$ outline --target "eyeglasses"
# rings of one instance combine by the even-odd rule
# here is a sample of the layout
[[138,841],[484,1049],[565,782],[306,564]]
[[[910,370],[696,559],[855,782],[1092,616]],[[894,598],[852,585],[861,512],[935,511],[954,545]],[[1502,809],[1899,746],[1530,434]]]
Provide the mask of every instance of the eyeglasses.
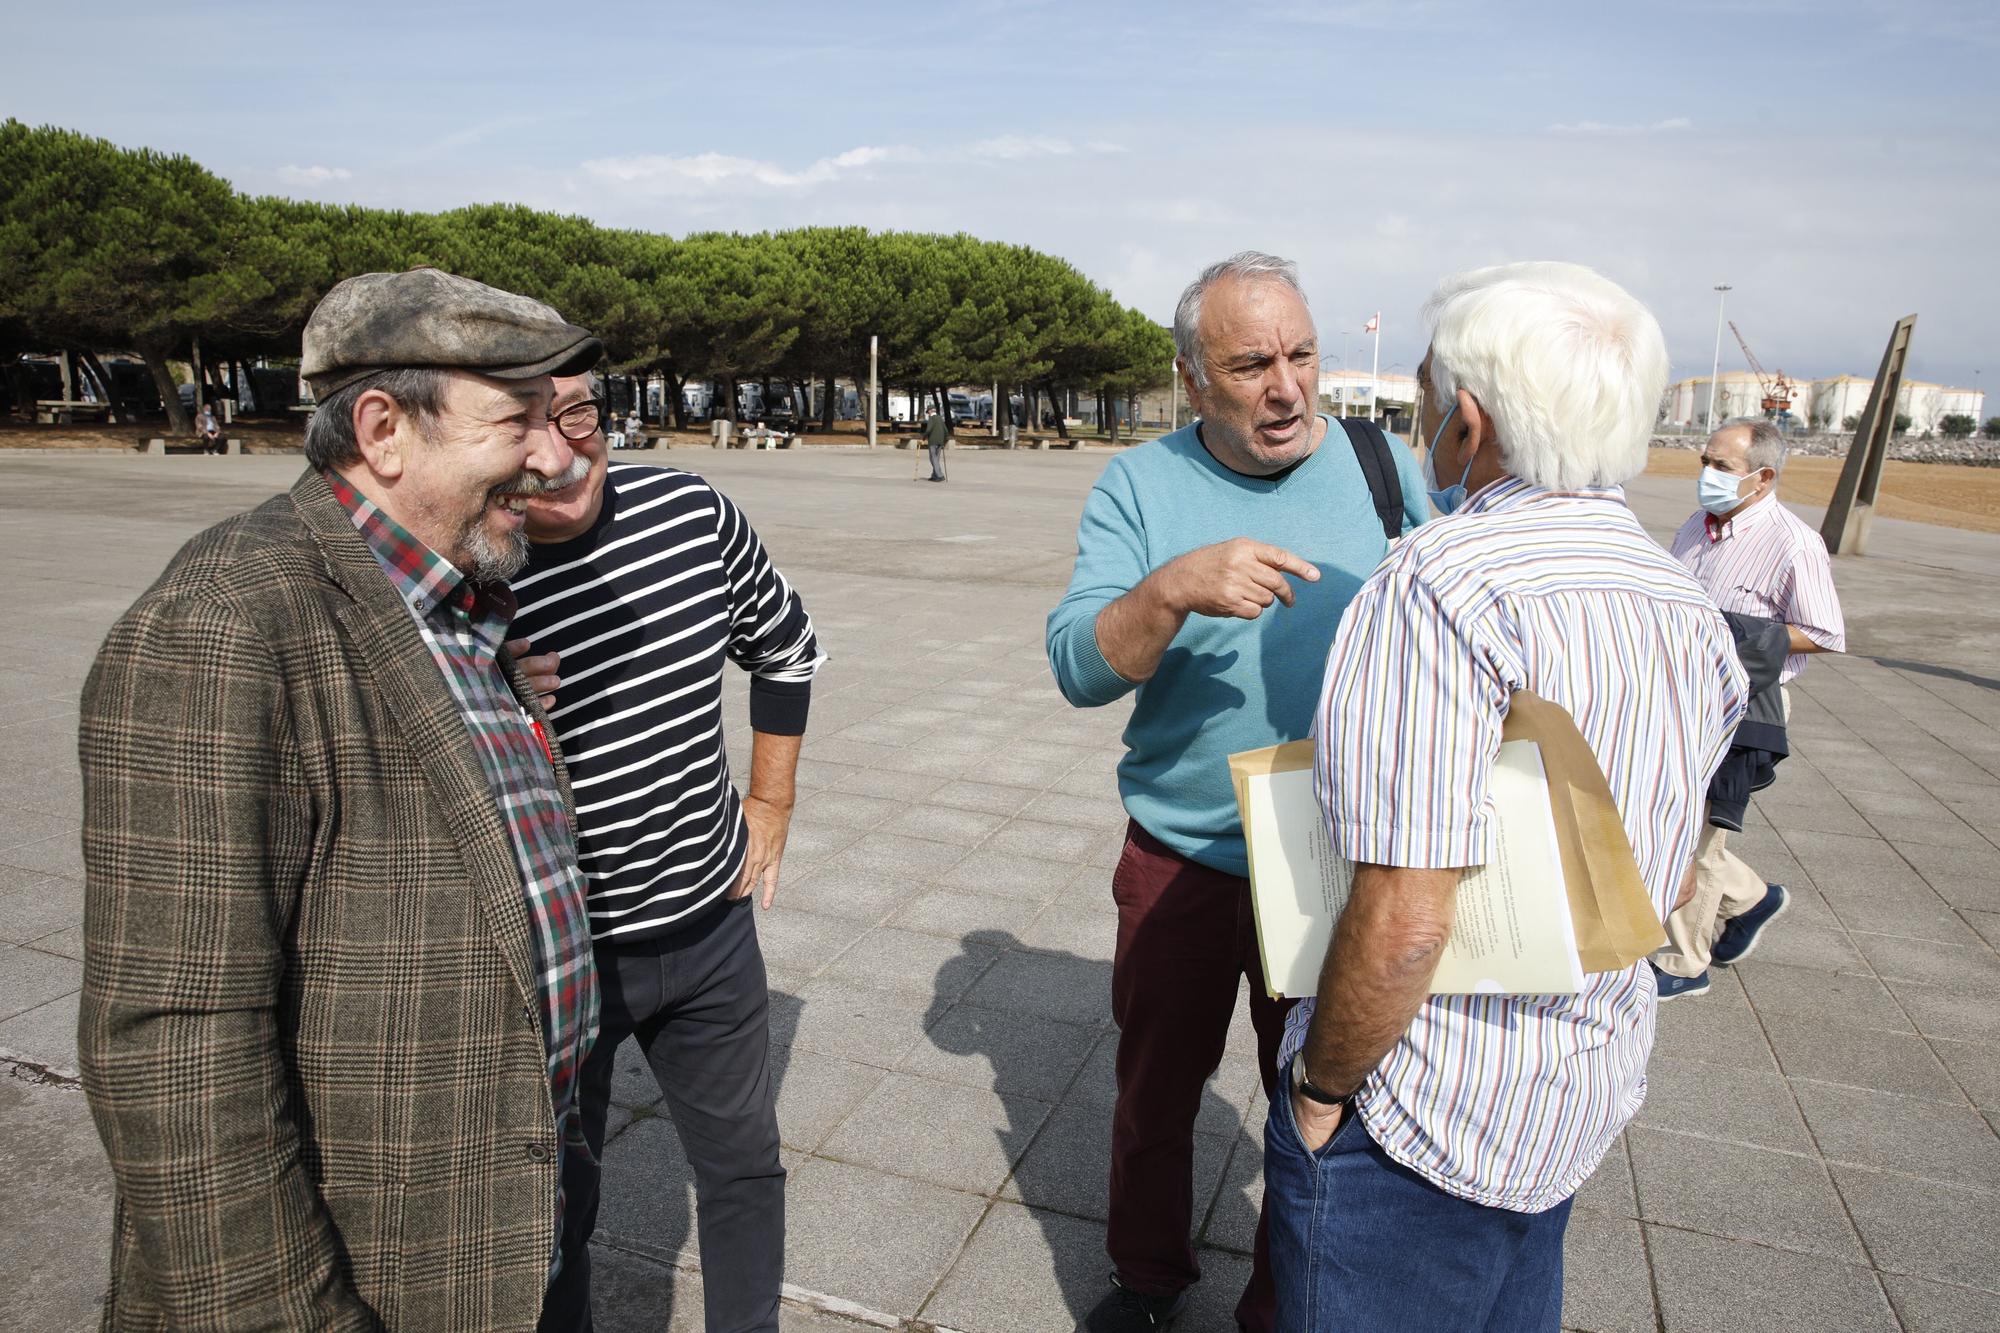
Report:
[[599,431],[607,409],[607,401],[600,397],[577,402],[550,415],[549,421],[565,439],[579,442],[590,438]]

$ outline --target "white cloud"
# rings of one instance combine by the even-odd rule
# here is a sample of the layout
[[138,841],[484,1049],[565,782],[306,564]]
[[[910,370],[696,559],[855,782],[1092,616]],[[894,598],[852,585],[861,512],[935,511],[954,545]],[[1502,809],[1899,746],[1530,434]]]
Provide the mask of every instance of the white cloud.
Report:
[[800,190],[829,183],[884,162],[895,162],[912,155],[911,149],[863,145],[794,169],[759,158],[739,158],[723,152],[698,152],[684,156],[654,152],[619,158],[589,158],[583,170],[603,182],[648,190],[727,190],[747,186],[769,190]]
[[1072,155],[1078,151],[1077,147],[1065,139],[1050,137],[1029,137],[1014,135],[1003,135],[974,143],[964,150],[964,156],[1004,160],[1017,160],[1029,158]]
[[607,186],[622,187],[642,193],[667,192],[679,195],[760,191],[793,194],[871,174],[870,168],[968,162],[1010,162],[1124,152],[1119,144],[1096,140],[1080,145],[1058,137],[1005,135],[965,144],[927,150],[907,145],[863,145],[794,168],[774,161],[710,152],[687,155],[648,154],[597,158],[583,162],[584,173]]
[[814,161],[802,169],[789,169],[774,162],[712,152],[689,155],[639,155],[590,159],[583,164],[584,172],[603,182],[643,189],[710,191],[746,187],[791,191],[826,184],[869,167],[908,156],[911,150],[896,147],[863,146]]
[[276,174],[279,180],[289,185],[302,186],[320,185],[335,181],[346,181],[352,179],[353,173],[345,168],[320,165],[305,166],[288,165],[279,169]]
[[1550,125],[1547,131],[1557,134],[1592,136],[1628,136],[1671,133],[1693,129],[1693,123],[1688,117],[1674,117],[1646,123],[1615,124],[1588,120]]

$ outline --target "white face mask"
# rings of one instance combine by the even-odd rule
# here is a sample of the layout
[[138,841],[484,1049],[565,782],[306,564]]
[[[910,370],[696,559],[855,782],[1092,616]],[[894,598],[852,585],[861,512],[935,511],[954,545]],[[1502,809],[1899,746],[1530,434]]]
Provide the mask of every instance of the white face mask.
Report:
[[1740,491],[1742,482],[1753,478],[1755,474],[1741,475],[1729,473],[1704,465],[1699,476],[1697,491],[1699,504],[1706,511],[1719,517],[1737,508],[1743,501]]

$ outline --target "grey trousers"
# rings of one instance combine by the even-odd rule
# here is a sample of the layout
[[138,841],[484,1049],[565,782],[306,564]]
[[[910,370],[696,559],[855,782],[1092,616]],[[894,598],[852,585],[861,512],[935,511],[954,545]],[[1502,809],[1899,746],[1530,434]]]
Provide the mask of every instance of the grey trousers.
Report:
[[941,480],[944,475],[941,460],[943,446],[932,444],[926,446],[931,467],[931,480]]
[[[565,1156],[563,1265],[545,1300],[542,1333],[590,1329],[588,1244],[597,1217],[602,1156],[615,1054],[627,1036],[636,1040],[660,1087],[696,1181],[697,1220],[707,1333],[777,1331],[784,1248],[784,1179],[769,1060],[767,980],[749,898],[721,908],[711,923],[660,942],[624,947],[600,944],[596,954],[601,996],[600,1034],[579,1078],[581,1120],[593,1161],[576,1151]],[[613,1169],[644,1169],[637,1162]]]

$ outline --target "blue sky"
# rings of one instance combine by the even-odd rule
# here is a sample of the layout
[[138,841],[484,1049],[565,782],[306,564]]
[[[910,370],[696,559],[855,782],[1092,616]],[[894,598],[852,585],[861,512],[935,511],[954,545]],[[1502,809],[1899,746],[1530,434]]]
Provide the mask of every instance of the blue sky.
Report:
[[[970,232],[1060,253],[1125,300],[1164,320],[1179,289],[1205,261],[1251,246],[1300,260],[1327,351],[1381,308],[1384,368],[1421,356],[1417,309],[1441,274],[1511,258],[1571,259],[1596,266],[1653,305],[1680,375],[1708,371],[1718,282],[1731,282],[1730,310],[1764,363],[1799,376],[1872,372],[1894,319],[1919,311],[1912,373],[1961,385],[2000,379],[2000,275],[1992,239],[2000,212],[2000,8],[1989,1],[1688,3],[1160,3],[634,4],[140,4],[117,2],[14,13],[0,114],[192,155],[246,191],[424,209],[504,199],[667,232],[830,223]],[[1743,364],[1725,337],[1725,369]]]

